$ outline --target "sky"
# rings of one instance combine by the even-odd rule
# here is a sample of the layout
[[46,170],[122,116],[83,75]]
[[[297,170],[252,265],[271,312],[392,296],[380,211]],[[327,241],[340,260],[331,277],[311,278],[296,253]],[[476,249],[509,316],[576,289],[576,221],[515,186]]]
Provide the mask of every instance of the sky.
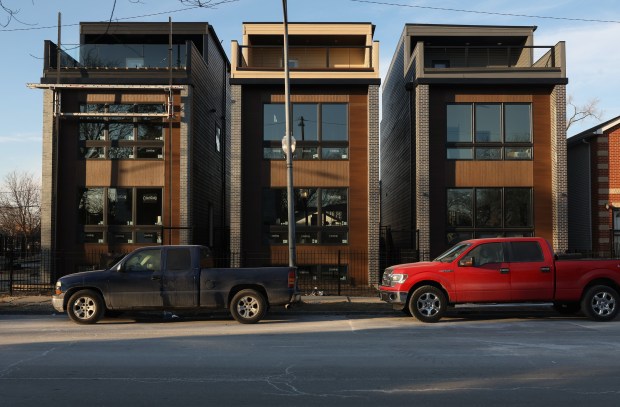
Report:
[[[554,45],[560,41],[566,41],[568,86],[567,92],[579,106],[597,98],[603,121],[620,116],[620,53],[617,48],[620,37],[620,6],[616,0],[599,0],[595,1],[569,0],[542,1],[538,0],[415,0],[288,0],[288,22],[370,22],[376,26],[374,39],[380,42],[380,69],[382,78],[386,74],[400,36],[406,23],[431,24],[503,25],[537,26],[534,36],[534,45]],[[39,178],[41,173],[42,129],[42,90],[27,88],[26,83],[39,83],[43,68],[43,47],[45,39],[57,43],[59,11],[62,19],[62,44],[79,44],[79,22],[128,21],[167,22],[170,16],[173,22],[207,22],[213,26],[229,57],[232,40],[242,41],[242,22],[282,22],[282,0],[211,0],[223,3],[213,8],[192,8],[174,0],[0,0],[5,7],[17,10],[16,19],[7,22],[7,15],[0,12],[0,39],[3,61],[0,65],[0,80],[2,84],[0,103],[0,186],[8,173],[14,171],[30,173]],[[588,119],[571,127],[568,132],[570,136],[597,125],[600,120]]]

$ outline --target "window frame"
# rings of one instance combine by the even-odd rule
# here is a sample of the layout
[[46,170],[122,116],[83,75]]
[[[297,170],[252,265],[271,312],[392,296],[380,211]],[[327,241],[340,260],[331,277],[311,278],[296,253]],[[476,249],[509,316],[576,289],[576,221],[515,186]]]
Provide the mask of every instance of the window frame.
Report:
[[[155,116],[155,114],[162,114],[167,110],[164,103],[98,104],[80,103],[80,114],[77,118],[78,146],[77,152],[79,160],[164,160],[165,155],[166,121],[163,116]],[[131,128],[131,136],[127,138],[112,138],[112,127],[118,125],[126,125]],[[90,139],[82,136],[82,128],[89,125],[99,126],[101,137],[97,139]],[[150,127],[159,127],[161,131],[161,136],[155,135],[155,139],[143,139],[140,135]],[[144,156],[143,149],[154,149],[154,156]],[[120,106],[121,112],[113,111]],[[128,116],[122,116],[124,112]]]
[[[296,202],[296,213],[301,212],[297,203],[301,198],[303,191],[312,191],[316,198],[316,209],[312,214],[306,213],[296,224],[296,244],[301,245],[322,246],[343,245],[349,245],[349,217],[350,213],[349,188],[333,188],[319,187],[303,188],[299,187],[294,190]],[[287,206],[286,188],[263,188],[263,194],[261,199],[262,237],[263,244],[267,246],[279,246],[288,244],[288,212],[284,210]],[[347,220],[337,225],[326,225],[322,219],[326,216],[323,201],[325,191],[338,190],[346,194],[346,216],[342,216]],[[279,224],[270,222],[266,212],[268,198],[279,199],[281,204],[280,211],[275,211],[287,217],[285,219],[279,217],[274,220],[281,219]],[[304,223],[304,219],[308,219],[310,215],[316,215],[316,225],[311,221]],[[333,238],[341,241],[330,241],[331,235],[338,235]]]
[[[296,147],[293,156],[293,160],[324,161],[347,161],[350,157],[350,107],[348,102],[297,102],[292,104],[291,108],[293,116],[295,111],[295,106],[311,105],[316,107],[316,135],[308,136],[312,139],[308,139],[295,136]],[[346,119],[346,140],[324,140],[323,117],[324,116],[323,107],[330,105],[341,105],[345,107]],[[266,129],[267,123],[265,122],[267,115],[266,106],[284,106],[284,103],[264,103],[263,106],[262,159],[267,161],[278,160],[285,160],[286,156],[282,150],[282,139],[286,134],[285,128],[282,132],[282,137],[277,140],[273,139],[265,139]],[[299,135],[295,126],[297,126],[293,117],[293,134]],[[275,117],[276,113],[270,112]]]
[[[450,161],[462,160],[471,161],[534,161],[533,122],[532,102],[458,102],[446,104],[446,134],[445,139],[446,159]],[[529,106],[529,141],[506,141],[507,134],[506,125],[506,109],[511,106]],[[478,108],[487,105],[500,107],[499,114],[499,121],[500,141],[478,141],[478,135],[477,116],[479,115]],[[448,127],[450,106],[470,106],[470,130],[469,141],[458,140],[456,141],[450,141]],[[490,154],[483,154],[484,150],[495,150],[495,152]]]
[[[86,186],[77,188],[78,218],[78,233],[76,237],[77,243],[86,244],[161,244],[163,240],[163,226],[160,220],[164,212],[163,187],[121,187],[117,186],[103,187],[90,187]],[[125,224],[110,224],[110,204],[109,200],[110,190],[126,189],[131,191],[131,220]],[[137,201],[142,190],[155,190],[160,191],[159,197],[160,207],[157,223],[141,225],[137,224],[138,214],[138,206]],[[102,204],[102,219],[96,224],[87,224],[81,219],[83,196],[88,190],[101,190]]]
[[[446,188],[445,236],[447,244],[452,245],[460,241],[474,238],[491,237],[514,237],[519,236],[528,237],[532,237],[535,229],[534,208],[534,187],[488,187],[450,187]],[[499,226],[478,226],[479,203],[477,199],[479,190],[499,190],[500,194],[500,216],[501,222]],[[529,225],[525,226],[507,226],[506,216],[508,207],[507,198],[507,192],[513,192],[518,190],[529,191],[529,197],[527,197],[529,209]],[[448,204],[448,200],[449,194],[453,191],[470,191],[471,211],[471,225],[455,225],[451,224],[450,219],[459,217],[458,213],[450,215]]]

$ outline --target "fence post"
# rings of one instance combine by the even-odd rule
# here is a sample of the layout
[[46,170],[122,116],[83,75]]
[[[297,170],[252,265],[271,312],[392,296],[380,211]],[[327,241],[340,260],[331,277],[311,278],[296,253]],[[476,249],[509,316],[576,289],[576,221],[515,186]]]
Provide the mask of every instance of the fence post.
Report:
[[338,285],[337,284],[338,290],[338,296],[342,295],[341,294],[341,252],[342,251],[338,250],[338,273],[337,277]]
[[14,271],[14,255],[12,247],[11,248],[9,252],[9,259],[8,263],[9,271],[9,283],[8,281],[9,289],[9,296],[13,296]]

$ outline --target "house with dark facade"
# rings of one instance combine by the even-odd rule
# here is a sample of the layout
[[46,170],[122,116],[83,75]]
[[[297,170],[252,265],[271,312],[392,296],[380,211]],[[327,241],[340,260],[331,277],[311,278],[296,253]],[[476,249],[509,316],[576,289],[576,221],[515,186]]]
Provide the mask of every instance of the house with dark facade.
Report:
[[567,140],[568,173],[568,249],[573,252],[579,252],[601,256],[618,256],[620,252],[620,117],[616,117],[573,136]]
[[482,26],[407,24],[404,28],[383,86],[381,134],[381,222],[386,234],[386,250],[414,249],[419,259],[431,259],[456,242],[470,238],[500,236],[541,236],[547,238],[558,251],[566,250],[568,241],[567,213],[565,106],[566,67],[564,43],[540,46],[534,44],[534,26]]
[[45,40],[43,73],[39,84],[29,85],[44,90],[43,115],[42,249],[54,252],[58,270],[64,274],[97,264],[99,253],[123,253],[142,245],[194,243],[224,249],[228,245],[227,156],[229,152],[229,103],[228,84],[230,64],[212,26],[207,23],[80,23],[80,44],[57,44]]
[[[283,25],[279,23],[244,23],[242,42],[232,41],[231,60],[232,127],[231,134],[231,251],[236,260],[233,265],[288,264],[288,239],[295,239],[297,258],[301,281],[320,288],[337,283],[363,288],[378,282],[379,184],[379,45],[373,38],[374,26],[369,23],[288,23],[292,116],[291,127],[296,143],[293,159],[294,219],[288,219],[286,163],[281,143],[286,131],[283,47]],[[296,236],[288,236],[288,222],[295,222]]]

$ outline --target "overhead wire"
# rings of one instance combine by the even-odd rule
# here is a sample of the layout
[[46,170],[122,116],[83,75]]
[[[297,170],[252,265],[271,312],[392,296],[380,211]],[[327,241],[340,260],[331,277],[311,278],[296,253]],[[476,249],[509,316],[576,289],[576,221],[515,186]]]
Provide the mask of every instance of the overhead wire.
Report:
[[[175,13],[183,12],[199,8],[215,8],[215,7],[223,4],[232,3],[240,1],[241,0],[222,0],[215,3],[209,4],[209,7],[203,6],[195,6],[172,10],[160,12],[139,15],[135,16],[115,18],[114,21],[119,21],[137,19],[155,16],[164,15]],[[0,32],[30,31],[32,30],[55,29],[59,27],[56,25],[51,26],[32,27],[12,28],[8,29],[6,28],[0,29]],[[79,26],[81,23],[72,23],[68,24],[62,24],[61,27],[70,27]],[[106,23],[109,20],[105,20]]]
[[620,21],[616,20],[589,19],[583,18],[577,18],[553,16],[547,16],[533,15],[514,13],[510,13],[494,12],[475,10],[460,9],[444,7],[426,6],[408,4],[396,3],[373,0],[349,0],[353,2],[373,4],[398,7],[415,8],[435,10],[440,11],[447,11],[467,13],[491,15],[497,15],[511,17],[521,17],[543,19],[548,19],[572,21],[592,22],[603,23],[613,23],[620,24]]

